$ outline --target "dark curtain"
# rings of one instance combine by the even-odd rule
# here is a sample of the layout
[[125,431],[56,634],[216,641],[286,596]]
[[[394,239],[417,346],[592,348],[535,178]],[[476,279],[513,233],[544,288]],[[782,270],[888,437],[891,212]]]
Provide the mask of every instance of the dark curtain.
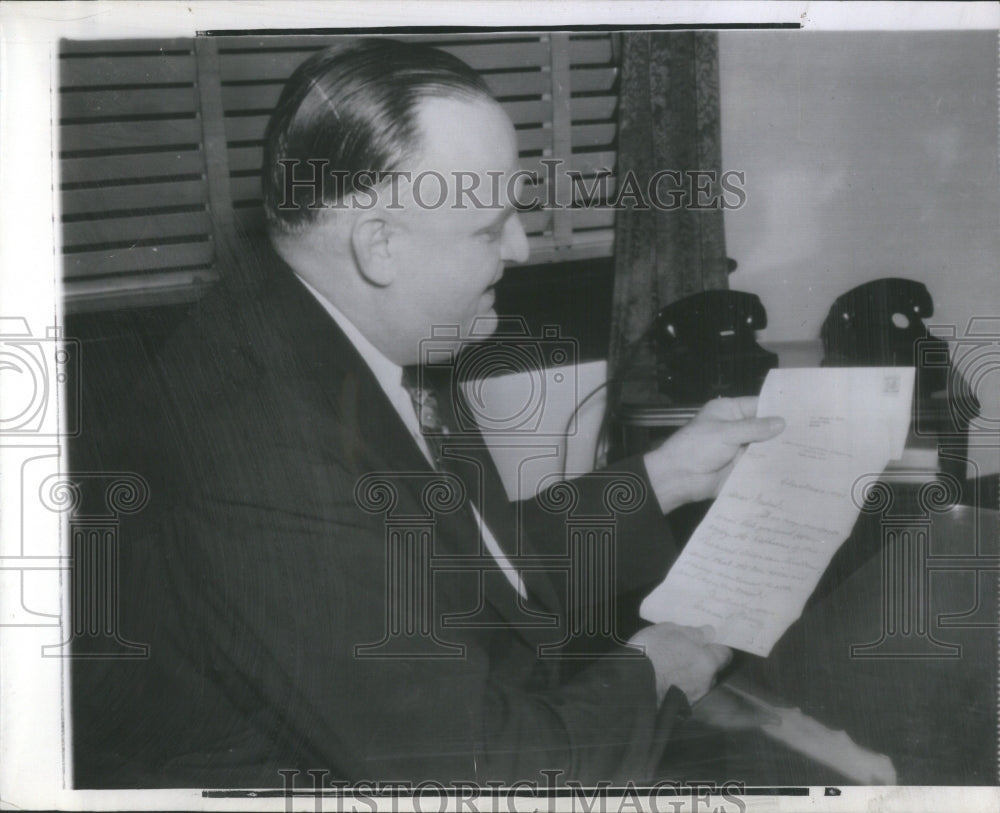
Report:
[[[625,33],[620,37],[621,63],[618,141],[618,183],[631,171],[643,190],[655,173],[661,170],[721,172],[720,128],[717,35],[709,32],[652,33]],[[702,289],[727,288],[727,266],[722,211],[717,207],[698,209],[683,204],[645,210],[625,195],[625,207],[617,213],[615,243],[615,274],[608,372],[613,377],[627,373],[626,364],[646,369],[654,362],[652,343],[648,340],[633,349],[633,345],[649,327],[660,307]],[[630,375],[625,394],[631,401],[656,392],[655,380]],[[668,177],[659,184],[661,201],[680,200],[668,193],[674,183]],[[685,189],[686,177],[677,191]]]

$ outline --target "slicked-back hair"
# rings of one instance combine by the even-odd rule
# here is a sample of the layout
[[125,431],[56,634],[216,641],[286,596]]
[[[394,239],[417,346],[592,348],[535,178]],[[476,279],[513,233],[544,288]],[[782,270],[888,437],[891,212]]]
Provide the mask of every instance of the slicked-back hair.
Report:
[[[271,234],[297,234],[314,221],[322,208],[338,204],[345,196],[373,186],[369,173],[386,173],[399,170],[405,159],[416,157],[421,145],[416,119],[418,102],[429,97],[480,98],[493,99],[487,86],[477,72],[456,57],[428,46],[379,38],[363,38],[317,52],[298,67],[287,82],[266,130],[262,176],[264,211]],[[323,172],[323,199],[316,197],[316,187],[302,182],[314,179],[314,172]],[[289,190],[287,174],[291,172],[298,183]]]

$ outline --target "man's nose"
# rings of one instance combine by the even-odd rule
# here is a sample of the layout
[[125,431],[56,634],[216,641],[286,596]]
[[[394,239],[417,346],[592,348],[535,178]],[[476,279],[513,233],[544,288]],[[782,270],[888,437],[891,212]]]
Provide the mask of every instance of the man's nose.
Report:
[[515,213],[509,217],[504,229],[501,259],[506,262],[523,263],[528,259],[530,251],[526,234],[519,215]]

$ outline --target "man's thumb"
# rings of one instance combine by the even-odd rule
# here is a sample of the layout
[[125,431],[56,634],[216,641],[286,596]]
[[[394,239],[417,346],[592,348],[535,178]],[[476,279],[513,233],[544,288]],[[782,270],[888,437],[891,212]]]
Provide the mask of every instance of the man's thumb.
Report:
[[730,441],[742,444],[767,440],[779,434],[785,427],[785,421],[779,417],[767,417],[765,418],[752,418],[734,422],[730,429]]

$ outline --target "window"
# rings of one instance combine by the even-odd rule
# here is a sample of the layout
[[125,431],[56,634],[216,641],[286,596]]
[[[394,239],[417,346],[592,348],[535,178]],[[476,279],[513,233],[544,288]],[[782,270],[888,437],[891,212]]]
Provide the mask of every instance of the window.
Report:
[[[236,228],[253,229],[261,222],[259,179],[264,128],[286,78],[307,55],[336,41],[335,36],[283,35],[267,37],[226,36],[167,40],[64,42],[60,54],[60,143],[62,227],[67,309],[106,309],[194,300],[216,279],[219,254]],[[408,36],[452,52],[480,71],[511,117],[518,131],[522,166],[538,176],[537,199],[567,201],[573,196],[579,205],[548,208],[524,214],[534,264],[611,255],[614,213],[612,209],[582,205],[581,187],[592,188],[598,173],[615,170],[617,67],[611,34],[548,34]],[[547,167],[543,159],[562,159],[559,172]],[[563,168],[579,173],[577,188]]]

